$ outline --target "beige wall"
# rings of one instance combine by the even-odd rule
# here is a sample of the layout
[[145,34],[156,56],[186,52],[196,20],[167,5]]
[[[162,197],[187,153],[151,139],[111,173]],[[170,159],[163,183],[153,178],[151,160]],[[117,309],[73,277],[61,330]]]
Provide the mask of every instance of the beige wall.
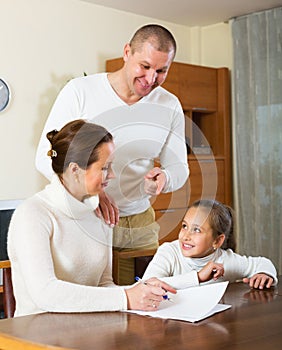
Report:
[[220,67],[228,67],[231,69],[232,65],[232,61],[231,38],[230,25],[227,23],[219,23],[219,24],[203,27],[194,27],[190,29],[191,53],[190,59],[191,63],[205,66]]
[[5,111],[0,113],[0,143],[1,161],[0,184],[0,199],[24,199],[41,189],[47,183],[36,170],[34,164],[35,152],[42,128],[57,94],[68,79],[82,75],[84,71],[88,74],[104,71],[105,59],[121,56],[123,47],[137,28],[147,23],[161,23],[173,32],[178,44],[176,61],[215,66],[226,66],[231,67],[229,26],[225,24],[202,28],[198,27],[192,28],[173,24],[146,17],[134,15],[75,0],[0,0],[1,19],[0,23],[1,43],[0,66],[0,76],[9,83],[12,93],[11,103]]

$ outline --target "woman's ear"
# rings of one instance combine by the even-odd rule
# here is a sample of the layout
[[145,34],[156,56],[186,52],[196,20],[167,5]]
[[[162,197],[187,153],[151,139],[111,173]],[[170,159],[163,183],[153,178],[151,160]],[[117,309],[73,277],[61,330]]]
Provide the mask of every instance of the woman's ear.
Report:
[[214,249],[220,248],[223,244],[225,239],[225,235],[224,234],[220,234],[215,240],[213,245]]
[[72,174],[78,174],[80,168],[77,163],[73,162],[70,162],[69,164],[69,168]]

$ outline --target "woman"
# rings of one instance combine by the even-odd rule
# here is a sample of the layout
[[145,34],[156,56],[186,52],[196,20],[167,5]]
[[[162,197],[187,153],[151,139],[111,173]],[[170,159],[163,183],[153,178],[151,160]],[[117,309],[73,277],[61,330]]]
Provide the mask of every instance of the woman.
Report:
[[15,316],[44,312],[79,312],[108,311],[132,309],[156,310],[166,290],[175,291],[165,283],[158,281],[148,285],[141,283],[125,288],[115,286],[112,280],[112,267],[111,263],[112,249],[112,230],[94,215],[94,211],[98,205],[98,194],[114,176],[111,167],[113,157],[114,145],[111,134],[103,127],[80,120],[75,120],[64,126],[59,132],[55,130],[48,133],[47,137],[51,144],[51,150],[47,153],[51,157],[52,167],[55,173],[51,182],[44,190],[36,194],[17,208],[12,218],[8,234],[8,252],[12,268],[12,275],[16,307]]

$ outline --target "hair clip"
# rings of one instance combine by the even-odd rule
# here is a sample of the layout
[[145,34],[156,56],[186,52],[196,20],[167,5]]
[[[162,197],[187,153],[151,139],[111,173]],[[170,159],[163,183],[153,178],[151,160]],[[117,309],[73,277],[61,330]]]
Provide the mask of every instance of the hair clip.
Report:
[[48,151],[47,154],[49,157],[54,158],[52,157],[57,157],[57,152],[54,150],[52,149]]

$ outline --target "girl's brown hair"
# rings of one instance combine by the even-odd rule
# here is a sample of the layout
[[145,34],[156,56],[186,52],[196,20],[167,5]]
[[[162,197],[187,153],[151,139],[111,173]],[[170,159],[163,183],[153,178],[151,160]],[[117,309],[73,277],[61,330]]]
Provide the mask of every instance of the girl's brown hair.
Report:
[[71,162],[77,163],[84,170],[99,159],[99,149],[102,144],[113,141],[113,137],[104,127],[79,119],[68,123],[59,131],[55,130],[48,132],[46,136],[51,144],[51,149],[48,153],[52,160],[52,167],[55,173],[59,175],[64,172]]
[[232,208],[222,203],[215,200],[205,199],[195,201],[190,207],[196,208],[201,207],[207,209],[208,213],[208,217],[209,223],[213,231],[214,238],[221,234],[225,234],[225,240],[221,248],[226,249],[231,248],[234,252],[236,249],[236,243],[234,233],[234,212]]

